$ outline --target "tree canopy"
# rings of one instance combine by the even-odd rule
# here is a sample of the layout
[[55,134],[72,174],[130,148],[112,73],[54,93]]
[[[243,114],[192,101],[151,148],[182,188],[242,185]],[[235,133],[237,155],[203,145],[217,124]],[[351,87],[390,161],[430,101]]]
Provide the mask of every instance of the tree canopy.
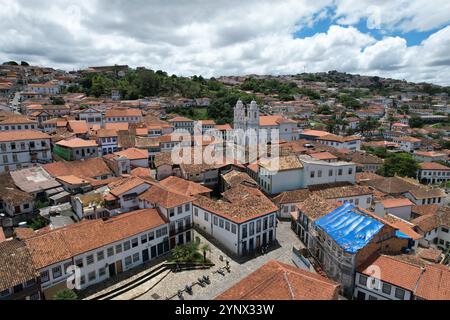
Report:
[[413,158],[412,154],[404,153],[394,153],[396,154],[391,154],[387,156],[384,163],[379,172],[382,175],[386,177],[392,177],[396,175],[406,177],[410,177],[415,178],[419,169],[419,162]]

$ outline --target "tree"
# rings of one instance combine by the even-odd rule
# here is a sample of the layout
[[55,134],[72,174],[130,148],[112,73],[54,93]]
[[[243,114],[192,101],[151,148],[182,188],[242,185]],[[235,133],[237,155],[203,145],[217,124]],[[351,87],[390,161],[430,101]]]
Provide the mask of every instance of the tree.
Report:
[[404,177],[410,177],[415,178],[419,169],[419,165],[418,161],[414,159],[412,155],[407,153],[399,153],[393,154],[387,156],[384,163],[379,172],[382,175],[386,177],[392,177],[396,175]]
[[20,65],[23,66],[30,66],[28,62],[25,61],[21,61]]
[[411,118],[409,122],[411,127],[412,128],[422,128],[424,125],[424,121],[418,116],[414,116],[412,117]]
[[37,218],[33,219],[30,225],[30,227],[34,230],[39,230],[49,225],[49,221],[45,218],[41,216],[40,216]]
[[78,300],[78,296],[77,295],[73,290],[66,289],[61,291],[57,292],[53,298],[55,300]]
[[206,245],[203,245],[201,249],[202,249],[203,253],[204,261],[206,264],[207,260],[207,253],[212,251],[211,250],[211,249],[209,245],[205,244]]

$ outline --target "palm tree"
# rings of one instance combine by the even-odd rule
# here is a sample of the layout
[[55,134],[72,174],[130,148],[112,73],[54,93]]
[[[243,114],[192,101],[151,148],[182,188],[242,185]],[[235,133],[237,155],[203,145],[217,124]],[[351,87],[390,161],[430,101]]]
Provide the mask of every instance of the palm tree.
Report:
[[182,260],[185,256],[185,252],[182,246],[176,246],[172,251],[171,253],[174,260],[178,262]]
[[77,294],[72,290],[67,289],[57,292],[53,298],[55,300],[77,300],[78,298]]

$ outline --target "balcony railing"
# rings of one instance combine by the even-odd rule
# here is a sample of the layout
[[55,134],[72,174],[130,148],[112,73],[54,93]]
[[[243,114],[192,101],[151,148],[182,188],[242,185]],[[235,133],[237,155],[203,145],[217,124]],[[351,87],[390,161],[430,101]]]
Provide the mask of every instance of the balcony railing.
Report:
[[174,236],[182,233],[188,231],[193,228],[193,223],[186,225],[182,228],[171,228],[169,232],[170,236]]

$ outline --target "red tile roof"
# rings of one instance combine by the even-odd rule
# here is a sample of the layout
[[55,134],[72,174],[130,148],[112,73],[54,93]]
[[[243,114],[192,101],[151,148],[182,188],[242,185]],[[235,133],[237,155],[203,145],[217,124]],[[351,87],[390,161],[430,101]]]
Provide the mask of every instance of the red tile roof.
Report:
[[6,131],[0,132],[0,142],[18,141],[29,140],[50,139],[49,135],[40,131],[26,130],[21,130],[20,134],[14,131]]
[[98,147],[98,145],[96,141],[94,140],[85,140],[77,138],[73,138],[75,139],[65,140],[63,140],[57,143],[56,144],[56,145],[68,148],[81,148],[94,147]]
[[62,228],[51,231],[25,240],[35,263],[38,269],[69,259],[74,256],[100,248],[105,246],[139,234],[146,231],[165,225],[167,223],[163,217],[154,209],[145,209],[121,215],[110,219],[106,221],[101,220],[85,221]]
[[384,207],[385,208],[389,209],[390,208],[395,208],[409,206],[414,206],[414,205],[410,200],[405,198],[406,199],[389,199],[381,201],[381,203]]
[[413,292],[417,285],[421,275],[421,269],[419,266],[407,263],[389,256],[381,255],[369,260],[358,268],[358,272],[370,277],[371,276],[375,276],[373,273],[374,267],[379,268],[380,272],[380,280],[402,288],[409,291]]
[[423,170],[433,170],[446,171],[450,171],[450,167],[445,166],[439,163],[420,163],[420,168]]
[[276,261],[271,261],[217,297],[216,300],[337,300],[340,287],[340,285],[319,275],[311,273],[289,265]]

